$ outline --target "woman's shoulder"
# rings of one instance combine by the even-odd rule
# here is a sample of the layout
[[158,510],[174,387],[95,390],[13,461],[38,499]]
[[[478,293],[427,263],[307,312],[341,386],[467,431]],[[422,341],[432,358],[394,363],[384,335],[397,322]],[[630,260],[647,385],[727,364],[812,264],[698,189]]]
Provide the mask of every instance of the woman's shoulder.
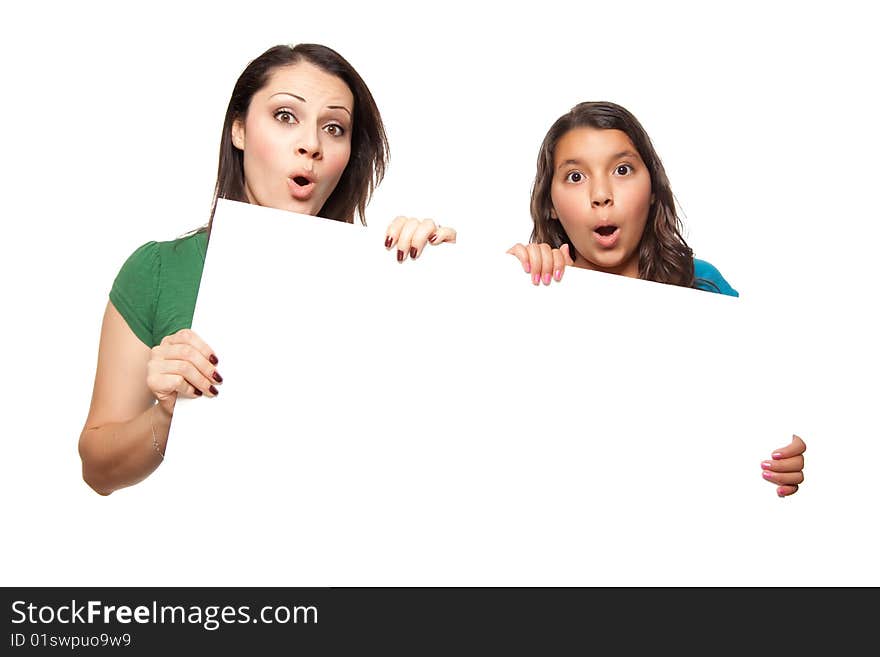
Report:
[[718,293],[730,296],[738,297],[739,293],[729,284],[717,268],[709,262],[694,258],[694,265],[695,286],[699,289]]
[[190,322],[204,264],[207,244],[207,231],[199,230],[175,239],[166,241],[149,241],[136,248],[122,266],[114,281],[109,295],[110,300],[139,338],[148,346],[152,346],[169,332],[167,325]]
[[155,266],[158,262],[170,259],[190,258],[195,255],[201,255],[203,261],[207,243],[207,230],[200,229],[172,240],[160,241],[153,240],[142,244],[130,254],[124,266],[138,268]]
[[201,228],[172,240],[153,242],[156,250],[160,258],[173,258],[190,257],[194,255],[201,255],[203,260],[206,251],[207,243],[207,228]]
[[168,280],[200,278],[204,264],[207,245],[207,230],[200,229],[172,240],[149,242],[138,248],[132,256],[152,259],[154,275],[163,280]]
[[156,242],[154,248],[157,265],[156,274],[163,289],[174,288],[183,285],[186,290],[194,283],[198,285],[204,265],[207,246],[207,230],[200,229],[172,240]]

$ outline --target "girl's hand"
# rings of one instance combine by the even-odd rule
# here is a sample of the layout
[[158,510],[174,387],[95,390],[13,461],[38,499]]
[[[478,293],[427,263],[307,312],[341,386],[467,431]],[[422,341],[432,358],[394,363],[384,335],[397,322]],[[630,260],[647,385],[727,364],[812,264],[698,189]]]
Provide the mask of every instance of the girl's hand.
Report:
[[426,244],[438,245],[444,242],[452,243],[456,242],[457,233],[455,229],[438,225],[430,219],[421,220],[414,218],[399,216],[393,220],[386,230],[385,248],[389,250],[397,246],[397,260],[401,263],[409,257],[414,260],[420,256]]
[[791,443],[773,452],[772,459],[761,463],[765,480],[778,484],[777,495],[783,497],[794,494],[798,489],[798,485],[804,481],[803,469],[804,465],[804,459],[803,455],[806,450],[806,446],[803,440],[797,435],[793,435]]
[[525,245],[518,243],[506,251],[519,259],[525,272],[531,274],[532,282],[535,286],[543,281],[544,285],[549,285],[552,279],[560,282],[566,267],[574,264],[569,252],[569,244],[564,244],[560,249],[553,249],[547,243],[536,244],[532,243]]
[[198,397],[204,394],[210,397],[217,396],[218,391],[214,384],[222,383],[222,378],[215,368],[218,361],[212,349],[191,329],[182,329],[177,332],[162,339],[161,343],[151,349],[150,358],[147,367],[147,385],[165,411],[171,414],[179,394],[188,397]]

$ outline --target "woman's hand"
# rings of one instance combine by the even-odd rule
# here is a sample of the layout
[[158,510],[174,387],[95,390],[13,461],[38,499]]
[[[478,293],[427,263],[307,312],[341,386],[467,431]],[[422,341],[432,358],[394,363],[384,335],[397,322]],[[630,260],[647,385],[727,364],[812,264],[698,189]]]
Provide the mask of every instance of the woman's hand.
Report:
[[569,252],[569,244],[564,244],[560,249],[553,249],[547,243],[536,244],[532,243],[525,245],[518,243],[506,251],[519,259],[525,272],[531,274],[532,282],[535,286],[542,282],[548,286],[553,278],[559,283],[563,275],[565,267],[574,264]]
[[147,385],[166,413],[172,414],[178,396],[195,397],[206,395],[210,397],[217,396],[218,391],[214,384],[220,384],[223,380],[216,368],[218,360],[211,348],[191,329],[183,329],[162,339],[160,344],[152,348],[147,368]]
[[792,440],[788,445],[772,452],[772,460],[762,461],[761,465],[764,479],[777,484],[777,496],[782,497],[794,494],[798,489],[798,485],[804,481],[803,469],[804,465],[804,459],[803,455],[806,450],[806,446],[803,440],[797,435],[793,435]]
[[414,260],[419,257],[427,244],[438,245],[444,242],[456,243],[457,232],[453,228],[437,225],[433,220],[427,219],[421,220],[414,218],[399,216],[393,220],[386,230],[385,248],[389,250],[397,246],[397,260],[401,263],[409,257]]

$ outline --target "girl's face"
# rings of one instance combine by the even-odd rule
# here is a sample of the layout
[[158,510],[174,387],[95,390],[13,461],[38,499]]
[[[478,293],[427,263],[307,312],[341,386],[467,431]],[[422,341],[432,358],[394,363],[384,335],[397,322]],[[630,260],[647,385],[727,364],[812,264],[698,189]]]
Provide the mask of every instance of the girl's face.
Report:
[[559,220],[573,245],[575,266],[637,278],[639,273],[638,246],[645,228],[649,210],[653,201],[650,174],[629,137],[621,130],[580,127],[565,133],[556,145],[553,177],[551,185],[552,219]]
[[350,158],[354,100],[350,89],[344,81],[307,62],[300,62],[293,65],[278,68],[270,76],[266,85],[253,96],[245,118],[234,121],[232,129],[233,146],[243,151],[243,159],[246,195],[250,203],[312,215],[317,215],[337,185]]

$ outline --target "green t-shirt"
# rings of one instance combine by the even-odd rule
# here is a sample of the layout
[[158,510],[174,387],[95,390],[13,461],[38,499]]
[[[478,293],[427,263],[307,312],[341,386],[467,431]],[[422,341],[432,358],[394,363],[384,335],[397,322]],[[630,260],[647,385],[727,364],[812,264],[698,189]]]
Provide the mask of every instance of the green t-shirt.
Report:
[[191,328],[195,305],[204,265],[207,245],[207,232],[200,232],[171,241],[159,242],[151,241],[136,249],[123,265],[114,282],[110,292],[110,300],[137,337],[149,347],[157,346],[165,336],[172,334],[183,328]]

